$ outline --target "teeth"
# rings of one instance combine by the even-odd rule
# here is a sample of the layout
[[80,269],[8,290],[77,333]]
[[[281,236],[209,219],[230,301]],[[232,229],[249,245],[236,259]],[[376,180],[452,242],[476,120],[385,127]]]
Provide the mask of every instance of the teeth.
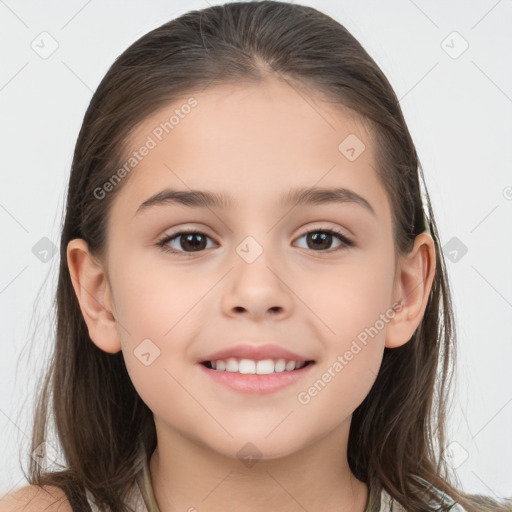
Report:
[[225,360],[209,361],[214,370],[245,374],[269,374],[277,372],[290,371],[301,368],[307,363],[303,362],[287,361],[284,359],[279,359],[275,360],[269,359],[256,361],[249,359],[243,359],[229,358]]

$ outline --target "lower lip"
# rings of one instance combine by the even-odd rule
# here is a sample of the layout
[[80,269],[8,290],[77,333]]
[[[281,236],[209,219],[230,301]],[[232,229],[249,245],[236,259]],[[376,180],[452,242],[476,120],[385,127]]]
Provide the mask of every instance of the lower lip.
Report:
[[235,391],[243,393],[260,395],[273,393],[289,386],[295,383],[308,374],[314,363],[310,363],[300,369],[260,375],[256,374],[245,374],[223,371],[219,371],[208,368],[202,364],[199,364],[203,371],[215,381]]

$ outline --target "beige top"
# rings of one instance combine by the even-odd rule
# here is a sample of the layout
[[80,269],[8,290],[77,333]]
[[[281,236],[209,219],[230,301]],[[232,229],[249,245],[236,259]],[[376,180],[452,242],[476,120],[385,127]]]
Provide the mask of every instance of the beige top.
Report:
[[[136,484],[133,489],[132,493],[127,504],[134,512],[160,512],[152,488],[148,459],[144,456],[144,463],[142,469],[136,476]],[[376,510],[368,510],[365,512],[408,512],[398,503],[384,490],[382,490],[380,508]],[[441,512],[466,512],[464,508],[452,500],[436,488],[432,488],[435,494],[443,501],[449,505],[439,511]],[[87,499],[92,512],[101,512],[95,503],[92,494],[86,490]],[[418,477],[424,484],[428,483]]]

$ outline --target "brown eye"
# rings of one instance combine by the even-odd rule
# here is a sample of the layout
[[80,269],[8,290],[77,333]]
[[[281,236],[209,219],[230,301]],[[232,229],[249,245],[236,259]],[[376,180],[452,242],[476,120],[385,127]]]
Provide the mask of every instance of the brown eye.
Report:
[[306,248],[316,251],[324,252],[331,248],[333,241],[337,239],[340,242],[335,249],[345,249],[354,245],[352,242],[341,233],[331,229],[309,231],[300,237],[299,240],[305,237],[307,246]]
[[[178,253],[188,253],[199,252],[207,248],[207,240],[211,238],[205,234],[197,231],[182,231],[166,236],[156,244],[165,252]],[[172,241],[172,245],[168,244]]]

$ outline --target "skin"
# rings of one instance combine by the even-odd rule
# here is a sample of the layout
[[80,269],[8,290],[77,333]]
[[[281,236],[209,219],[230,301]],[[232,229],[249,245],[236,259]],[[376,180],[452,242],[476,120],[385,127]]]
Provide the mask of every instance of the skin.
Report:
[[[161,512],[193,510],[209,511],[236,510],[256,512],[270,509],[286,511],[363,511],[368,497],[368,487],[351,473],[346,456],[351,415],[373,386],[385,347],[395,348],[408,342],[424,314],[435,271],[434,241],[426,232],[418,236],[410,254],[398,258],[392,240],[391,207],[377,175],[371,135],[353,112],[332,106],[313,93],[308,94],[272,77],[260,84],[215,86],[194,95],[199,103],[134,169],[113,202],[108,222],[108,246],[104,262],[90,255],[85,241],[77,238],[68,244],[68,262],[74,287],[93,343],[108,353],[122,352],[135,388],[154,414],[158,443],[150,464],[153,489]],[[270,341],[317,361],[306,378],[276,393],[261,396],[240,394],[213,382],[198,366],[198,360],[212,352],[244,342],[256,344]],[[176,205],[157,206],[135,216],[139,204],[166,187],[230,192],[237,204],[233,209],[190,208]],[[361,195],[373,206],[375,216],[356,203],[280,207],[279,200],[290,188],[343,186]],[[296,397],[319,379],[365,328],[372,325],[397,302],[403,305],[336,376],[307,404],[300,403]],[[209,236],[207,248],[195,253],[177,237],[167,244],[191,256],[166,253],[155,245],[163,236],[187,228]],[[155,127],[186,101],[162,109],[144,121],[132,135],[129,146],[139,148]],[[336,236],[319,251],[303,234],[335,228],[357,245],[341,248]],[[264,250],[254,262],[248,264],[235,250],[246,236],[252,236]],[[367,148],[352,162],[337,147],[349,134],[355,134]],[[149,338],[160,350],[160,355],[147,367],[133,353],[142,340]],[[261,452],[255,464],[248,468],[236,454],[250,441]]]

